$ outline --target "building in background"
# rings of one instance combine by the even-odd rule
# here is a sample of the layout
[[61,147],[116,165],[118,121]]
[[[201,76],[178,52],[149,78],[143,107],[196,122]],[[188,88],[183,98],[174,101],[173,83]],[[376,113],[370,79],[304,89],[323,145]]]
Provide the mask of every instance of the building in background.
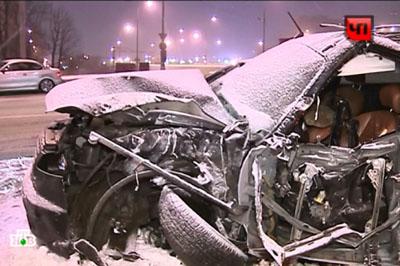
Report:
[[26,19],[26,1],[0,1],[0,58],[4,59],[7,58],[25,58],[27,50],[26,42],[26,27],[25,23]]

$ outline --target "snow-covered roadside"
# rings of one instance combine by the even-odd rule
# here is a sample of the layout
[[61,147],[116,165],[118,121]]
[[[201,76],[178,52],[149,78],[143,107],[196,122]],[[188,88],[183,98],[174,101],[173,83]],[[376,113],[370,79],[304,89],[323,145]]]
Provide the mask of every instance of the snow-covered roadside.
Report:
[[[34,266],[38,265],[43,266],[51,266],[55,265],[62,266],[67,266],[78,265],[79,257],[75,254],[68,260],[48,252],[47,247],[11,247],[10,242],[10,235],[14,234],[19,230],[24,229],[29,230],[29,226],[27,220],[21,197],[21,185],[24,174],[32,162],[32,158],[18,158],[9,160],[0,160],[0,254],[1,260],[0,264],[6,266],[16,265],[21,266]],[[172,266],[181,265],[180,261],[174,257],[170,256],[166,250],[159,249],[146,244],[142,240],[138,240],[137,251],[142,258],[133,263],[121,260],[117,261],[110,258],[105,259],[109,266],[139,266],[150,265],[159,266],[163,265]],[[82,265],[87,266],[95,265],[86,260]]]
[[[79,256],[75,254],[68,260],[48,251],[47,247],[11,247],[10,242],[10,235],[14,234],[19,230],[30,230],[21,198],[22,180],[25,172],[32,163],[32,158],[23,157],[9,160],[0,160],[0,259],[0,266],[74,266],[78,265],[87,266],[95,266],[95,264],[89,261],[84,261],[79,264]],[[132,262],[121,260],[116,261],[106,256],[100,252],[101,256],[108,266],[173,266],[183,265],[177,258],[169,255],[168,251],[154,247],[144,243],[143,239],[137,239],[136,252],[143,258]],[[262,260],[257,266],[271,266],[272,264]],[[303,264],[299,263],[295,266],[318,266],[318,264]]]

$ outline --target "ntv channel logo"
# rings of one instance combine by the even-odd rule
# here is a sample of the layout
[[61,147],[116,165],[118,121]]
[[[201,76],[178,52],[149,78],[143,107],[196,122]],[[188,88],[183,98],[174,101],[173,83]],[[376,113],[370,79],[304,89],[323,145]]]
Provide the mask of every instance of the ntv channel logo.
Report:
[[32,247],[36,246],[36,237],[32,234],[31,234],[30,230],[24,229],[21,229],[17,230],[16,234],[11,234],[10,237],[10,246],[13,247]]

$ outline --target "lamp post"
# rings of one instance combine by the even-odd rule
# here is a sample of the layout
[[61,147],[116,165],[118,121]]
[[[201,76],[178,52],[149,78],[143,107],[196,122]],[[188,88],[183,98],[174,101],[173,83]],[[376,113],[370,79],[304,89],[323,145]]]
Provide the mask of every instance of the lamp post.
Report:
[[29,57],[29,58],[33,56],[34,50],[36,50],[36,46],[33,44],[32,33],[33,31],[29,28],[28,27],[27,34],[28,32],[27,38],[28,36],[28,42],[27,57]]
[[136,58],[135,56],[136,70],[138,71],[140,70],[140,66],[139,51],[139,5],[136,10],[136,43]]
[[[135,59],[136,69],[139,70],[140,70],[140,66],[139,47],[139,15],[141,6],[139,3],[136,9],[136,40]],[[130,24],[129,23],[125,25],[124,29],[126,33],[131,33],[134,29],[134,27]],[[153,1],[146,1],[146,7],[148,8],[152,8],[153,4],[154,4]],[[163,6],[164,8],[164,4],[163,2]]]
[[20,1],[18,7],[18,13],[19,33],[19,56],[22,58],[26,58],[26,11],[26,5],[25,1]]
[[265,34],[266,28],[266,13],[264,9],[263,16],[263,35],[262,33],[263,39],[263,45],[262,47],[264,53],[266,49],[265,50],[266,40],[266,32]]
[[167,35],[165,32],[165,3],[166,2],[162,1],[162,7],[161,26],[161,33],[159,34],[161,41],[159,45],[160,51],[160,68],[161,70],[165,70],[165,64],[167,56],[167,49],[166,51],[167,46],[165,42],[166,37]]
[[264,9],[263,16],[262,18],[258,17],[258,18],[262,23],[262,52],[265,52],[265,47],[266,41],[265,43],[266,35],[265,33],[266,29],[266,13]]
[[[136,23],[135,21],[136,27],[136,40],[135,45],[136,43],[135,52],[135,62],[136,66],[135,67],[137,71],[140,70],[140,65],[139,67],[140,62],[139,53],[139,10],[140,6],[138,6],[136,10]],[[130,23],[126,23],[124,27],[124,29],[125,33],[129,34],[133,32],[134,28]]]
[[112,57],[112,61],[114,72],[115,70],[115,59],[116,61],[115,54],[115,46],[112,46],[111,49]]

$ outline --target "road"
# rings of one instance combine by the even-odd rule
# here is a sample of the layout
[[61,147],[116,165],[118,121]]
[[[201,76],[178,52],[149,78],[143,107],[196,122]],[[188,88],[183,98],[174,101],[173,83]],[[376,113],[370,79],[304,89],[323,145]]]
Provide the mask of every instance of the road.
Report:
[[56,119],[65,117],[65,115],[52,112],[46,114],[44,101],[45,95],[40,93],[23,92],[9,94],[0,93],[0,159],[14,158],[20,156],[33,156],[37,137],[42,131],[45,126]]

